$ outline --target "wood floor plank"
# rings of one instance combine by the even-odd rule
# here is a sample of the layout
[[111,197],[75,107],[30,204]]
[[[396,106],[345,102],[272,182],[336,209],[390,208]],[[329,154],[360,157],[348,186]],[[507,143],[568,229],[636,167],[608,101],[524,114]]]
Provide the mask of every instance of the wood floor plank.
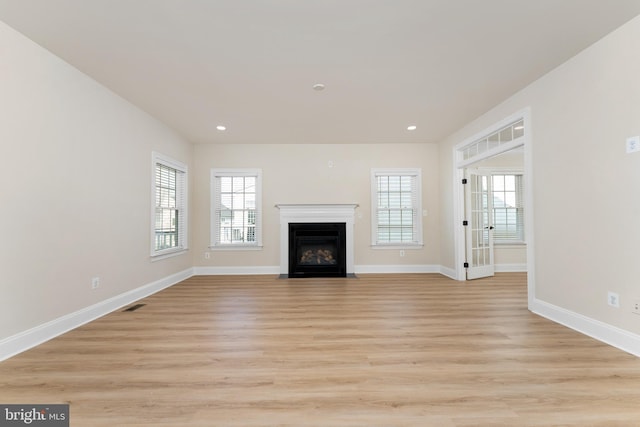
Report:
[[346,279],[281,279],[271,276],[196,276],[139,302],[146,305],[130,312],[117,311],[0,364],[0,403],[70,403],[72,426],[434,426],[640,426],[640,359],[530,313],[526,307],[526,274],[505,272],[492,278],[460,283],[435,274],[369,275]]

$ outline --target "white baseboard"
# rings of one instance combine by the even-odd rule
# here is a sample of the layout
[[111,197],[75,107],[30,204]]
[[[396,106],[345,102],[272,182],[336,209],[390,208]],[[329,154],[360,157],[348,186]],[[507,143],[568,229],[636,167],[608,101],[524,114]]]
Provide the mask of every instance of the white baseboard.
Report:
[[411,273],[440,273],[441,266],[437,265],[355,265],[355,274],[389,274],[396,273],[394,274]]
[[527,272],[527,264],[525,263],[523,264],[495,264],[495,272]]
[[36,346],[105,315],[189,278],[194,275],[191,268],[124,293],[35,327],[4,339],[0,341],[0,362]]
[[567,327],[638,357],[640,357],[640,335],[627,331],[605,323],[562,308],[536,299],[530,305],[529,309],[533,312],[541,316]]
[[280,275],[280,266],[240,266],[236,267],[218,266],[214,266],[212,267],[194,267],[194,275]]
[[[279,266],[239,266],[237,267],[194,267],[194,275],[280,275]],[[443,268],[438,265],[355,265],[355,274],[369,274],[378,273],[382,274],[389,273],[394,273],[398,274],[407,273],[441,273]]]
[[439,265],[439,273],[454,280],[458,280],[457,275],[457,273],[455,269],[449,268],[441,265],[440,267]]

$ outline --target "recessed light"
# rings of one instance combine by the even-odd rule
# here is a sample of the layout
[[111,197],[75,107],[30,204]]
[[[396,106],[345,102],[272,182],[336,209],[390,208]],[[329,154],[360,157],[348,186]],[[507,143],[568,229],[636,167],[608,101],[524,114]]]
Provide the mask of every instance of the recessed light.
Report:
[[317,83],[312,86],[312,88],[316,91],[321,91],[325,89],[325,85],[321,83]]
[[417,129],[417,126],[415,125],[411,125],[407,127],[407,130],[412,131]]
[[216,125],[216,129],[220,131],[224,131],[226,130],[226,126],[222,125],[218,125],[217,127]]

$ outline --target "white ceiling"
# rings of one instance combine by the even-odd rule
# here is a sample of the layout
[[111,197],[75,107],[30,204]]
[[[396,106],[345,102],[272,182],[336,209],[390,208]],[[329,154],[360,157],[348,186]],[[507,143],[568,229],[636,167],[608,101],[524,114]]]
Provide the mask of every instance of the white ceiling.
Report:
[[[366,143],[437,142],[640,13],[640,0],[0,0],[0,19],[168,125],[194,143]],[[311,88],[319,81],[327,86],[321,93]],[[218,123],[229,127],[224,133],[216,130]],[[416,131],[405,130],[410,123],[418,126]]]

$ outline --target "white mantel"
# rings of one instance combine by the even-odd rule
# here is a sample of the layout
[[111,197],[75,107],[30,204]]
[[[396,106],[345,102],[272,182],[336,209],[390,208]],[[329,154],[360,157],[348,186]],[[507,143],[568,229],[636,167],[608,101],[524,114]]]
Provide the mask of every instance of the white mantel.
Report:
[[277,204],[276,206],[280,211],[280,275],[288,275],[288,263],[289,223],[345,223],[346,227],[346,264],[347,274],[354,274],[354,233],[355,209],[359,206],[356,204]]

